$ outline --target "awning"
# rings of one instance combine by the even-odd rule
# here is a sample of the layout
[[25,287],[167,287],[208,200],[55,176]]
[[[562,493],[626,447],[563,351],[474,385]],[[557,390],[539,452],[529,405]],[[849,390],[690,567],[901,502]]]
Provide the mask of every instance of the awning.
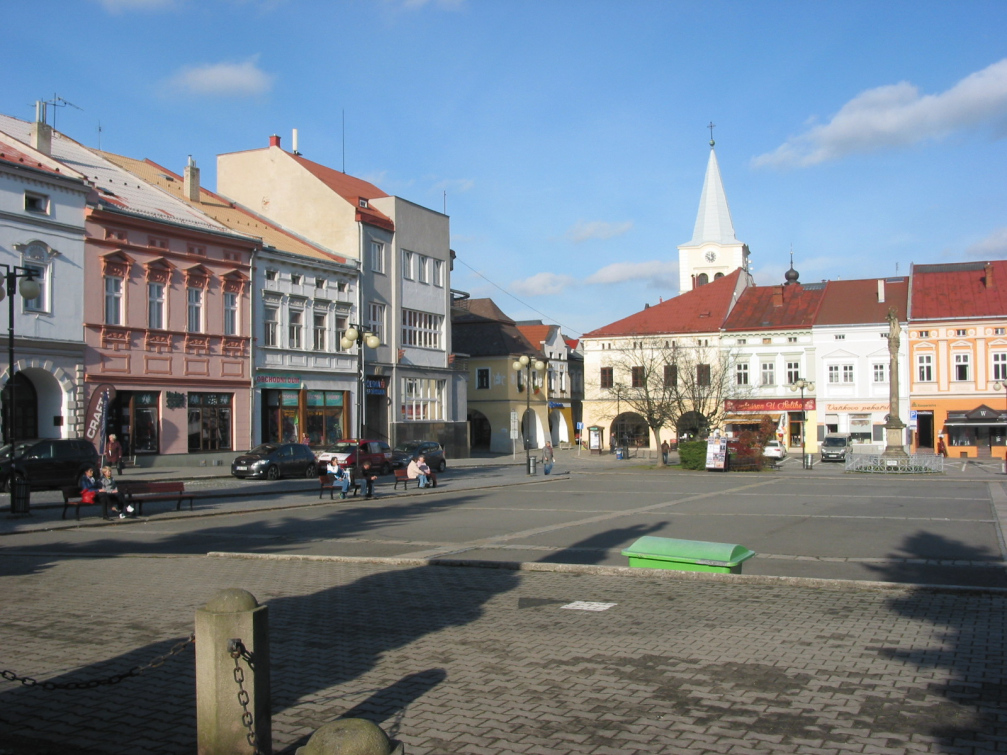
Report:
[[1001,427],[1007,424],[1007,418],[999,422],[988,422],[966,421],[947,421],[943,424],[946,426],[983,427]]

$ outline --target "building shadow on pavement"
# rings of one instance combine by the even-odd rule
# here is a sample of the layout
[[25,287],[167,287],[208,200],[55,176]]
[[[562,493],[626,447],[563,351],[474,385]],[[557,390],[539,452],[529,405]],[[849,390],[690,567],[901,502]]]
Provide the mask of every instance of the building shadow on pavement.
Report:
[[648,525],[642,524],[608,530],[598,533],[573,544],[564,549],[547,555],[538,561],[549,563],[597,565],[607,559],[613,550],[620,551],[629,546],[639,538],[664,529],[669,523],[664,521]]
[[991,752],[1003,746],[1007,733],[1003,712],[1007,707],[1007,656],[1003,653],[1007,612],[1007,594],[974,588],[966,592],[925,584],[934,567],[925,564],[936,553],[953,554],[958,561],[989,562],[989,568],[992,582],[1007,588],[1001,554],[927,532],[920,532],[906,538],[899,552],[889,556],[897,563],[868,567],[887,581],[907,583],[907,589],[886,601],[891,611],[912,620],[931,624],[938,635],[921,647],[905,646],[867,648],[881,657],[918,668],[921,675],[932,678],[925,692],[892,699],[878,697],[866,713],[892,732],[933,737],[939,752],[960,753],[964,751]]

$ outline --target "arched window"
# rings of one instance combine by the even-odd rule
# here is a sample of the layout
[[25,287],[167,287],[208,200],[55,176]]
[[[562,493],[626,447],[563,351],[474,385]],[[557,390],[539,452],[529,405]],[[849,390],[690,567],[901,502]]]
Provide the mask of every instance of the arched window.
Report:
[[715,274],[714,279],[719,279],[724,277],[724,274],[720,272],[719,272]]
[[706,285],[709,281],[708,275],[705,273],[700,273],[697,278],[697,286]]

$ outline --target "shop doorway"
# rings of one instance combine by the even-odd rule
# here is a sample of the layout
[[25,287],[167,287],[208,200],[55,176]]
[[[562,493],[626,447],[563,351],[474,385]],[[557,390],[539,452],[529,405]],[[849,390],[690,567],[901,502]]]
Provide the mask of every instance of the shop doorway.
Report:
[[109,409],[105,435],[115,433],[122,447],[124,455],[155,454],[159,453],[159,392],[119,391]]
[[926,448],[932,450],[936,448],[936,443],[934,435],[934,418],[932,413],[927,413],[917,412],[918,437],[917,448],[922,449]]
[[[21,372],[16,372],[13,378],[4,387],[2,394],[2,423],[4,430],[4,438],[7,443],[13,436],[20,440],[38,438],[38,399],[35,387],[31,380]],[[14,407],[12,426],[10,409],[12,388]]]
[[470,436],[470,448],[474,451],[489,451],[491,446],[492,434],[490,422],[486,416],[477,410],[469,410],[468,417]]

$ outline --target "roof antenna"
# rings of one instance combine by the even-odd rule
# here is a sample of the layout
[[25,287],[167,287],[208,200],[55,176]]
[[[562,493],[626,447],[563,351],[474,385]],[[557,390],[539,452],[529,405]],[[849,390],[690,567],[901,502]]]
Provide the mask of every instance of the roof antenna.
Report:
[[69,106],[74,108],[83,112],[83,108],[77,106],[54,93],[53,99],[50,101],[46,101],[46,104],[52,106],[52,124],[53,130],[56,130],[56,108]]
[[97,144],[98,151],[101,151],[101,141],[102,127],[99,119],[97,127],[97,138],[98,146]]
[[446,215],[446,190],[444,190],[443,193],[443,214]]
[[709,142],[712,149],[714,147],[715,143],[713,136],[713,131],[716,125],[712,121],[707,125],[710,130],[711,137]]
[[345,167],[345,108],[342,111],[342,171],[345,175],[346,172]]

